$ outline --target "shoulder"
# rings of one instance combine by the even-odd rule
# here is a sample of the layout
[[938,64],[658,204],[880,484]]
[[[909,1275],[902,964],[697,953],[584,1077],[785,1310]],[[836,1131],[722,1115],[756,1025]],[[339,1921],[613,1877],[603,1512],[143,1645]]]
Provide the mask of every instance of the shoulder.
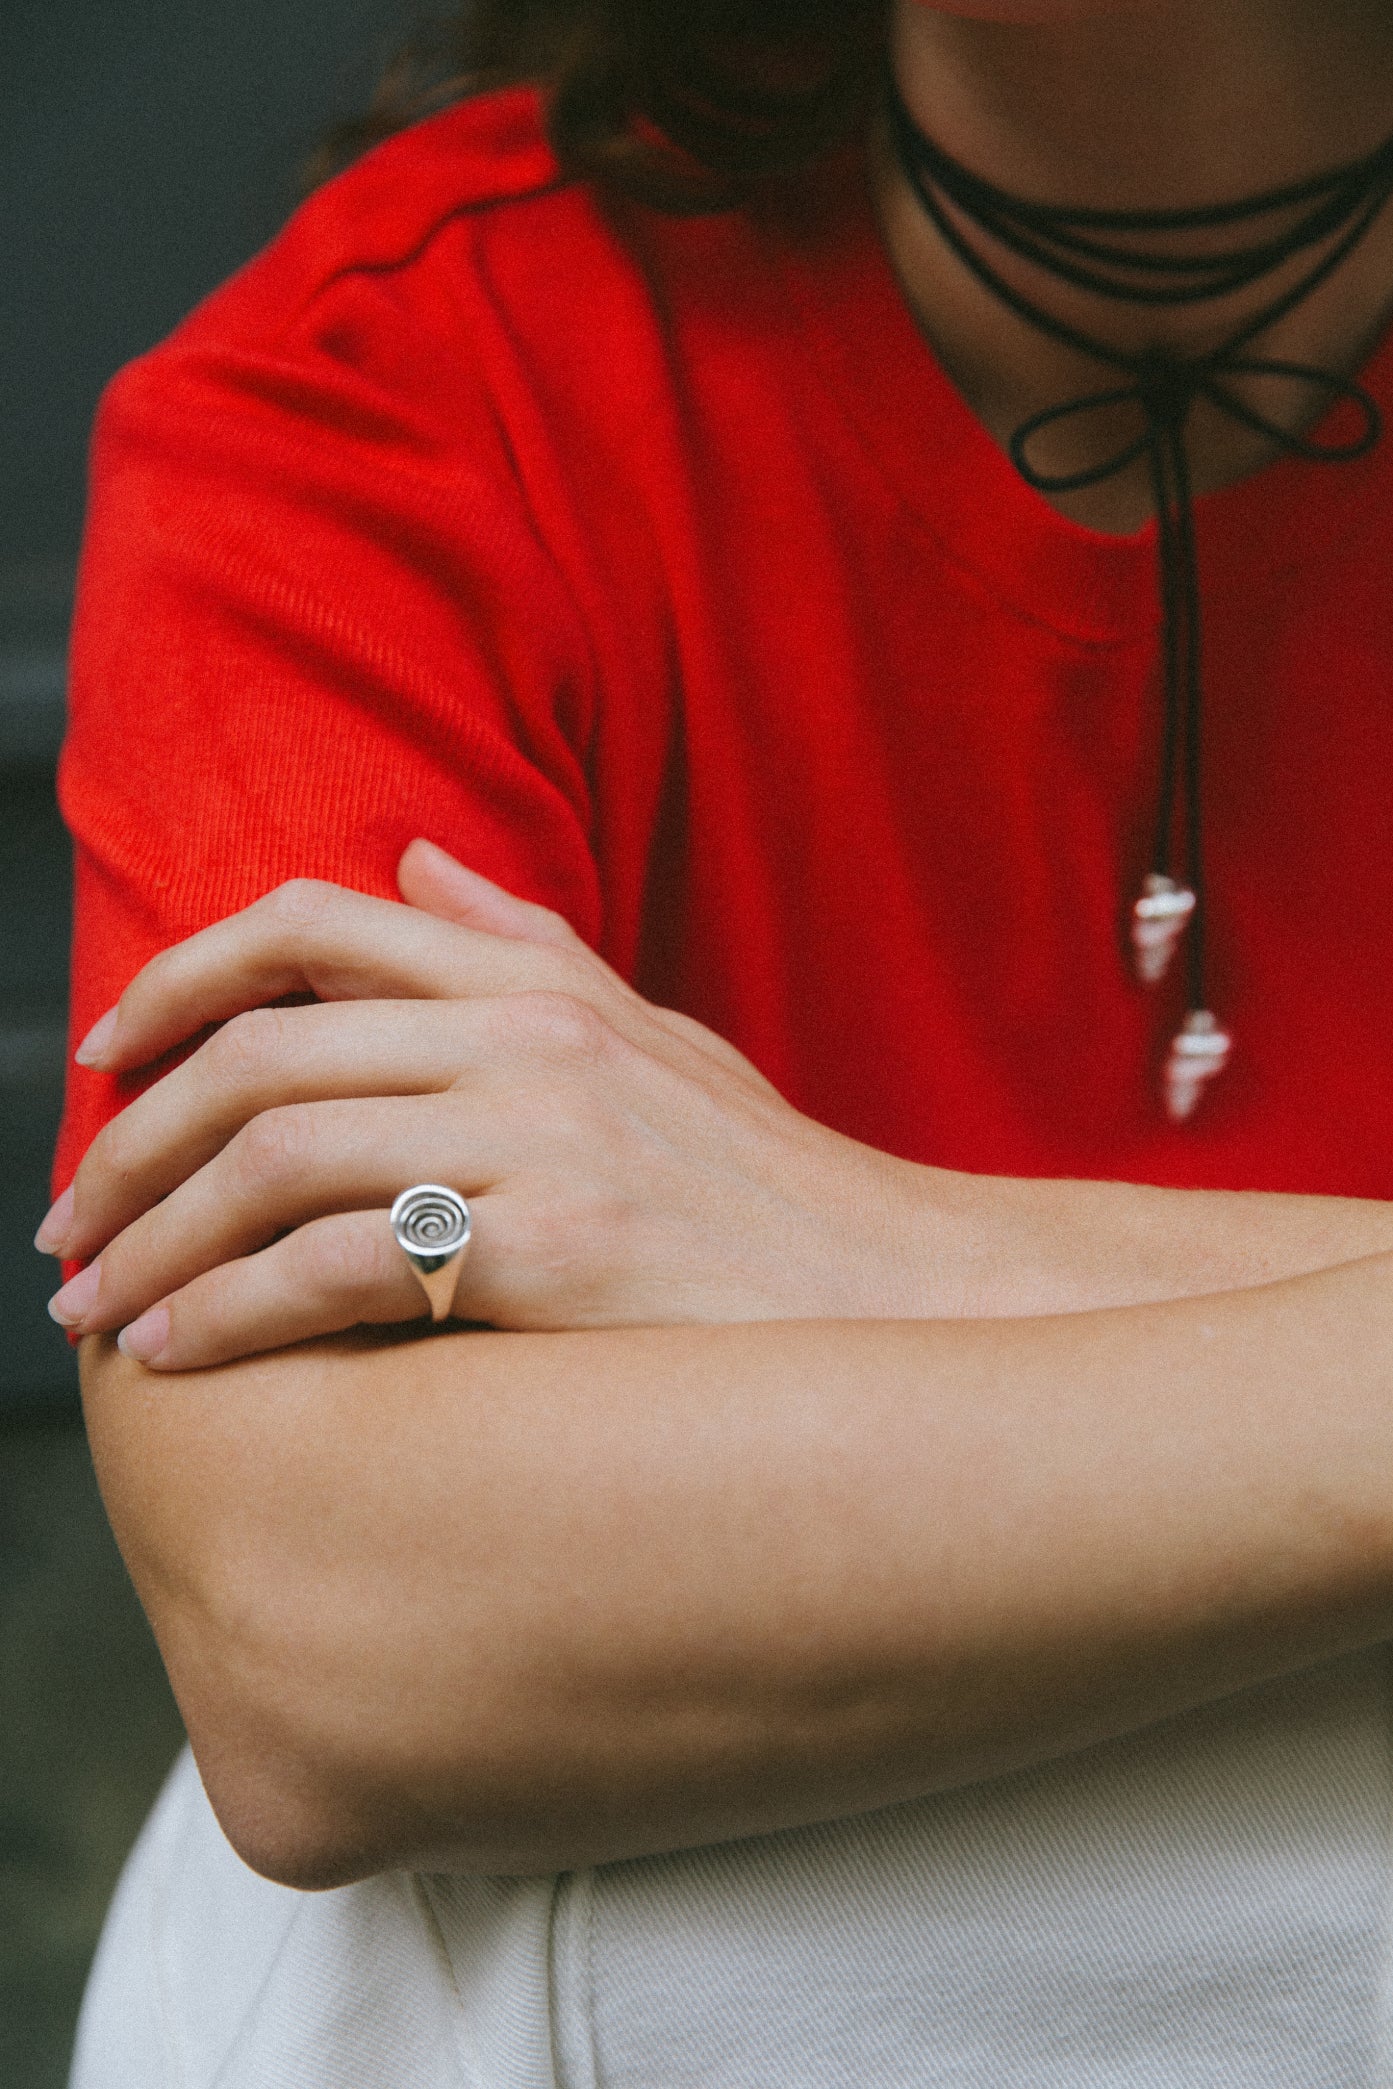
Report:
[[479,379],[483,395],[495,394],[497,381],[561,370],[571,414],[595,402],[651,350],[660,362],[675,318],[696,335],[761,324],[765,274],[758,231],[739,209],[688,219],[603,197],[559,167],[546,135],[539,93],[525,86],[471,98],[384,142],[308,198],[269,245],[195,309],[165,342],[120,373],[111,392],[116,402],[158,401],[184,377],[216,373],[224,383],[265,362],[328,374],[344,368],[448,414]]
[[310,277],[325,281],[342,271],[409,268],[442,229],[461,219],[522,211],[538,200],[576,187],[561,174],[545,134],[539,94],[522,86],[465,100],[387,140],[312,194],[295,215],[282,238],[276,259],[308,267]]
[[150,548],[194,533],[199,515],[222,542],[253,509],[295,512],[295,532],[332,512],[381,538],[392,514],[456,539],[512,545],[515,566],[539,546],[552,564],[583,540],[595,561],[620,559],[625,587],[659,582],[655,541],[640,521],[693,468],[692,399],[717,415],[728,388],[770,384],[759,349],[794,324],[760,262],[760,231],[743,211],[686,219],[609,198],[560,170],[547,139],[537,92],[522,88],[475,98],[389,139],[302,204],[280,235],[150,352],[119,373],[102,401],[93,450],[91,525]]
[[307,198],[273,242],[193,312],[165,345],[182,350],[220,343],[282,340],[336,289],[378,277],[390,284],[394,295],[426,303],[450,278],[459,289],[459,256],[479,233],[513,243],[555,245],[555,225],[564,219],[571,243],[601,237],[598,211],[584,188],[562,176],[545,136],[537,92],[522,88],[471,99],[388,139]]
[[394,334],[427,338],[450,322],[479,286],[478,243],[546,249],[553,268],[573,253],[577,268],[607,244],[599,210],[582,186],[563,178],[546,138],[537,93],[517,88],[469,100],[390,138],[306,199],[274,240],[192,311],[165,341],[120,372],[111,391],[116,398],[158,390],[191,364],[235,364],[243,358],[352,360],[353,334],[334,329],[336,315],[390,305]]
[[119,535],[124,559],[161,557],[203,526],[223,544],[256,515],[260,562],[273,509],[279,534],[299,543],[310,521],[333,513],[380,537],[390,515],[470,539],[475,509],[493,546],[535,536],[536,460],[572,443],[578,404],[543,418],[534,410],[550,372],[564,368],[580,305],[603,308],[617,327],[628,303],[613,286],[635,268],[592,190],[562,176],[546,138],[537,93],[522,88],[471,99],[388,140],[308,198],[272,243],[201,303],[166,340],[121,370],[105,391],[94,434],[88,547]]
[[479,97],[450,109],[385,142],[306,200],[273,242],[198,306],[167,340],[119,373],[103,401],[96,444],[99,475],[128,455],[214,449],[233,433],[259,443],[314,428],[336,446],[365,435],[379,454],[450,450],[490,474],[513,475],[528,447],[573,452],[589,430],[627,450],[644,404],[664,401],[714,332],[726,340],[750,285],[759,285],[751,228],[737,211],[692,221],[613,202],[560,170],[547,139],[537,92],[519,88]]

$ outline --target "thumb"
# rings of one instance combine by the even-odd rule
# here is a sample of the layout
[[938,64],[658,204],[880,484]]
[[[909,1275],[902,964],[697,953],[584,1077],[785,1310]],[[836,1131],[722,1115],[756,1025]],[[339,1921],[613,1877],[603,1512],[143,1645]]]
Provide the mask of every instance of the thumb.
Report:
[[425,839],[415,839],[406,848],[398,864],[397,881],[404,901],[424,912],[499,937],[565,948],[586,947],[560,914],[539,905],[519,899]]

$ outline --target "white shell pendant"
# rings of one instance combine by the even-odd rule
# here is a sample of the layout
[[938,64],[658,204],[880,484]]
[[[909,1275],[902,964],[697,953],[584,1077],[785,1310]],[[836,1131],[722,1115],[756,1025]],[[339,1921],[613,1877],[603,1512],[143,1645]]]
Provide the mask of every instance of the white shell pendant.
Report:
[[1195,911],[1197,902],[1194,891],[1165,875],[1154,873],[1147,876],[1140,896],[1133,907],[1131,933],[1136,971],[1140,982],[1149,986],[1158,984],[1166,975],[1181,939]]
[[1225,1068],[1232,1053],[1232,1037],[1220,1027],[1215,1016],[1207,1011],[1193,1011],[1186,1016],[1181,1030],[1173,1041],[1164,1076],[1166,1109],[1171,1121],[1178,1124],[1188,1121],[1200,1100],[1208,1083]]

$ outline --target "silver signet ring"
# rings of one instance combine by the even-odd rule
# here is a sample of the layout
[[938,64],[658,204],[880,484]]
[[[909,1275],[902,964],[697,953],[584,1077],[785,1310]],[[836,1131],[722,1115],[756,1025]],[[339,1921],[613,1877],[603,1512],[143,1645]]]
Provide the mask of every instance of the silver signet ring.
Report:
[[395,1239],[424,1289],[434,1323],[445,1319],[451,1311],[461,1265],[471,1238],[472,1224],[468,1203],[452,1189],[432,1183],[406,1188],[393,1203],[389,1218]]

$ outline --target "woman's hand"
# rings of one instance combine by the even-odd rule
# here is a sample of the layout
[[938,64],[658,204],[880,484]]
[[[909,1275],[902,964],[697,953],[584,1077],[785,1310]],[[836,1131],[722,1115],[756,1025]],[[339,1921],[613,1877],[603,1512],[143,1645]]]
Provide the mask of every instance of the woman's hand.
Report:
[[[510,897],[423,842],[402,859],[403,906],[317,883],[294,883],[152,960],[82,1047],[83,1061],[112,1071],[142,1067],[212,1023],[222,1027],[102,1131],[40,1236],[44,1247],[91,1263],[54,1301],[55,1317],[88,1333],[123,1329],[126,1352],[159,1369],[198,1367],[355,1326],[420,1318],[426,1300],[388,1230],[387,1209],[403,1187],[442,1180],[470,1198],[475,1230],[454,1303],[455,1316],[514,1330],[815,1317],[898,1317],[963,1309],[944,1280],[931,1292],[927,1189],[935,1175],[841,1138],[794,1112],[740,1054],[694,1021],[643,1002],[553,914]],[[268,1006],[298,992],[317,996],[312,1005]]]
[[[804,1318],[1012,1316],[1160,1300],[1263,1283],[1393,1248],[1393,1206],[1330,1199],[1233,1195],[967,1176],[903,1162],[839,1136],[795,1112],[733,1047],[685,1016],[646,1004],[552,913],[514,898],[421,841],[399,866],[405,906],[315,883],[295,883],[153,959],[80,1049],[83,1062],[115,1071],[145,1066],[211,1024],[223,1026],[104,1130],[38,1237],[45,1250],[92,1263],[54,1300],[55,1318],[86,1333],[121,1331],[128,1354],[164,1370],[204,1366],[358,1325],[422,1318],[427,1303],[386,1222],[395,1194],[416,1181],[445,1181],[470,1198],[476,1227],[455,1299],[456,1316],[515,1330]],[[298,992],[317,1005],[270,1006]]]

